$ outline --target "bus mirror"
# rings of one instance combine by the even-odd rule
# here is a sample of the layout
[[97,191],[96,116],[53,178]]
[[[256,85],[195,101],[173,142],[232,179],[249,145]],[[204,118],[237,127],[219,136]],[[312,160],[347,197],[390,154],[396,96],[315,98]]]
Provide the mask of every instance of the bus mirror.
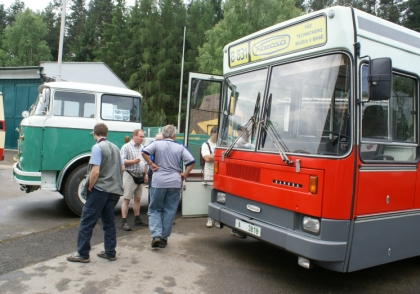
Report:
[[371,71],[369,79],[370,100],[389,100],[391,96],[392,82],[392,60],[389,58],[380,58],[376,59],[372,59],[370,63],[370,69]]

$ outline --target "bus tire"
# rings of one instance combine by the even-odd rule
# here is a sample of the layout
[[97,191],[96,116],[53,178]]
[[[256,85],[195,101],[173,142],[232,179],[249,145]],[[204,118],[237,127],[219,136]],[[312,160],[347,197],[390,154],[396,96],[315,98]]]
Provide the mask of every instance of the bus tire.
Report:
[[85,176],[86,176],[88,164],[82,164],[71,172],[67,179],[65,184],[64,195],[65,200],[67,205],[74,214],[81,216],[84,204],[86,200],[84,196],[80,195],[79,190],[80,192],[80,186]]

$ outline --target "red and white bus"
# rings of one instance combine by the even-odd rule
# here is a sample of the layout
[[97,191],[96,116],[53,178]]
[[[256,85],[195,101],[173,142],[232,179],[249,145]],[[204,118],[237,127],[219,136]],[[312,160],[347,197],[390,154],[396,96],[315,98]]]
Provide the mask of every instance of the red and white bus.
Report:
[[[278,24],[228,44],[224,49],[223,77],[199,74],[190,74],[188,113],[185,143],[191,147],[195,139],[193,109],[196,114],[205,100],[215,94],[220,99],[219,111],[213,112],[219,129],[215,158],[214,183],[203,183],[193,174],[188,180],[184,194],[197,203],[185,201],[184,215],[199,215],[203,202],[208,204],[208,215],[214,219],[217,227],[233,228],[296,255],[299,265],[309,268],[314,264],[337,272],[349,272],[420,255],[420,225],[419,118],[420,34],[413,31],[352,8],[338,6],[312,13]],[[199,187],[208,191],[203,197],[200,192]],[[195,189],[188,189],[190,184],[196,184]]]

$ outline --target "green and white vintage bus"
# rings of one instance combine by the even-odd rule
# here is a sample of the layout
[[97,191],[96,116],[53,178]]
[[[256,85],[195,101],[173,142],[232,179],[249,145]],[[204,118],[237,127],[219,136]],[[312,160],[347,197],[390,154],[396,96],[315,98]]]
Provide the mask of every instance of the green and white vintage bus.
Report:
[[22,114],[24,118],[20,124],[18,144],[18,161],[13,168],[13,177],[21,185],[21,189],[29,193],[38,189],[58,191],[64,196],[67,205],[76,215],[81,215],[82,210],[85,200],[79,193],[81,181],[86,174],[91,149],[95,142],[91,133],[95,124],[101,122],[105,123],[109,128],[108,139],[120,148],[126,141],[126,137],[130,136],[134,129],[141,128],[140,111],[142,97],[138,92],[127,89],[94,84],[62,82],[53,82],[40,85],[37,99],[30,109]]

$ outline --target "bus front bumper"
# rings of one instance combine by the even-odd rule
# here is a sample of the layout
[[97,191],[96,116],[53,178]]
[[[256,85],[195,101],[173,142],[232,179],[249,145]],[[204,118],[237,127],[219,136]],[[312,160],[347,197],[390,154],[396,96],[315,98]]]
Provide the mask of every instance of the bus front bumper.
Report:
[[19,162],[18,162],[13,165],[13,177],[16,181],[18,183],[21,185],[28,186],[41,186],[41,172],[26,172],[21,170]]
[[247,223],[251,224],[260,228],[260,236],[257,236],[248,232],[244,232],[250,236],[267,242],[299,256],[305,257],[314,261],[340,263],[345,261],[347,242],[327,241],[315,238],[299,233],[253,219],[241,214],[239,214],[229,209],[220,206],[214,203],[209,203],[209,209],[208,213],[211,218],[229,227],[237,229],[235,226],[237,219]]

